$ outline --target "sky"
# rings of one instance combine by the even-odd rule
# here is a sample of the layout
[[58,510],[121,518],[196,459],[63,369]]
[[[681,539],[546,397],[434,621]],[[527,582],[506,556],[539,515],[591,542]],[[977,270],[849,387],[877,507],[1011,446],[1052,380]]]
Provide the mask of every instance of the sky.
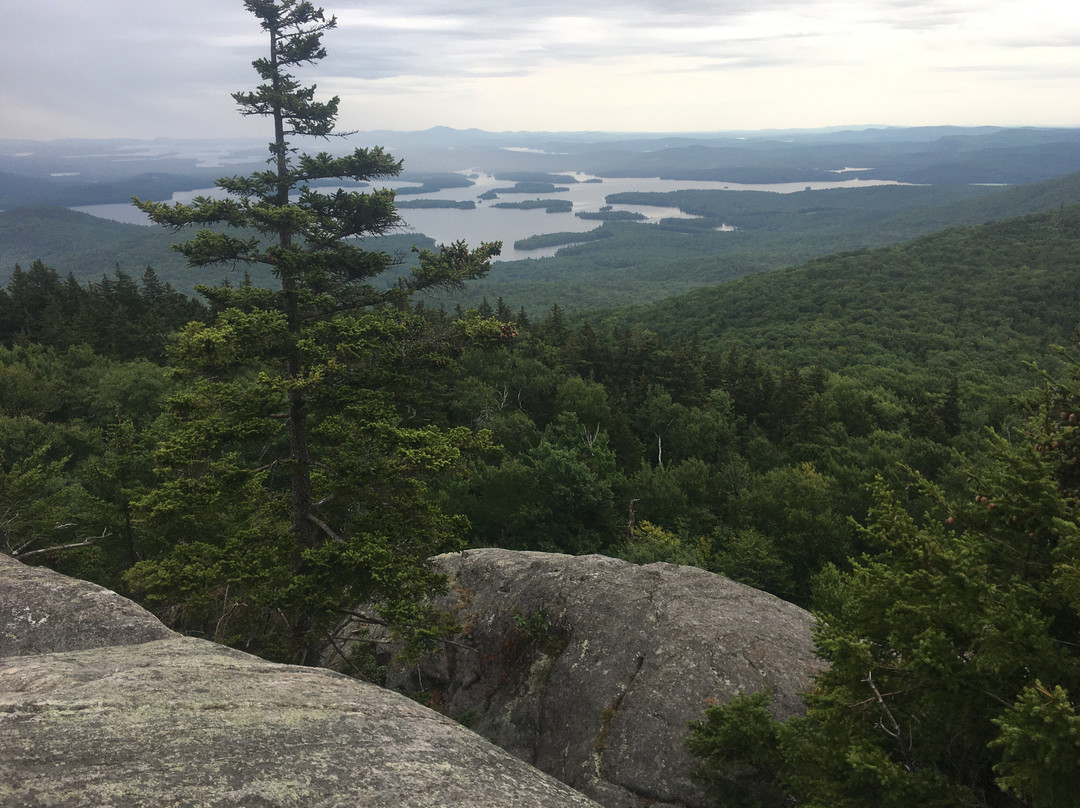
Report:
[[[436,126],[506,131],[701,132],[870,125],[1080,126],[1080,3],[1075,0],[464,0],[327,0],[322,5],[339,23],[323,40],[329,57],[297,76],[318,86],[318,97],[341,96],[340,128],[418,130]],[[262,136],[267,122],[238,116],[230,92],[253,88],[257,79],[249,63],[267,50],[265,35],[239,0],[0,0],[0,138],[197,137]]]

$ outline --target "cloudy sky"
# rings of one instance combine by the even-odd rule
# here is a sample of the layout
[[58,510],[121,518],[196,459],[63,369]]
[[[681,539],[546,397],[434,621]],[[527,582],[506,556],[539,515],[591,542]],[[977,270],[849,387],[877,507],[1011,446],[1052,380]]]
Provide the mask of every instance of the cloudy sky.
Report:
[[[422,129],[437,125],[502,130],[694,132],[868,124],[1080,126],[1080,4],[1075,0],[572,0],[324,0],[324,8],[338,17],[339,27],[324,38],[330,57],[300,76],[319,85],[320,93],[341,95],[341,125],[350,129]],[[238,117],[229,93],[255,84],[250,62],[266,49],[258,23],[236,0],[0,0],[0,138],[262,136],[266,123]]]

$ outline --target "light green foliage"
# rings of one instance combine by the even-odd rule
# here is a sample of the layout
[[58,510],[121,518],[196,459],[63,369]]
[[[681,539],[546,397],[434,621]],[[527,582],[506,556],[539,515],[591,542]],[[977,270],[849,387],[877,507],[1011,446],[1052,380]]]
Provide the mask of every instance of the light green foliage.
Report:
[[4,534],[2,552],[117,587],[120,571],[134,560],[140,538],[128,506],[151,480],[147,436],[169,383],[163,370],[143,360],[121,363],[100,357],[82,345],[61,351],[33,344],[11,349],[0,348],[0,474],[3,478],[0,500]]
[[708,560],[702,541],[689,546],[675,534],[647,521],[642,521],[634,525],[632,532],[617,549],[617,555],[626,560],[640,564],[646,564],[660,561],[669,563],[703,567],[707,566]]
[[[722,528],[716,531],[712,538],[714,556],[710,568],[734,580],[769,592],[790,600],[796,600],[806,578],[805,570],[796,578],[790,551],[786,552],[773,537],[752,527],[732,528]],[[817,565],[822,560],[815,557],[812,562]],[[801,585],[796,585],[797,579]]]
[[647,454],[651,462],[661,465],[696,457],[711,461],[724,457],[733,437],[731,426],[730,401],[724,393],[714,392],[707,407],[688,407],[675,401],[670,393],[655,384],[650,388],[636,414],[635,425],[650,445]]
[[587,381],[577,376],[571,376],[561,383],[556,392],[555,400],[556,412],[573,413],[585,429],[594,428],[600,430],[610,431],[612,423],[612,416],[606,391],[603,386],[595,382]]
[[79,534],[80,524],[74,519],[85,509],[87,496],[81,486],[64,473],[67,458],[50,462],[43,459],[50,447],[46,444],[27,457],[7,465],[0,453],[0,552],[17,557],[29,557],[49,548],[75,543],[86,537]]

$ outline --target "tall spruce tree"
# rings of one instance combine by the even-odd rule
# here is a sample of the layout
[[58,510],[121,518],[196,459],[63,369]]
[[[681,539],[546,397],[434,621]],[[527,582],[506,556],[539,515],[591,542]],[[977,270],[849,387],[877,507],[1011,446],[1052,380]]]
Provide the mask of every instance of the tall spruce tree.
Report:
[[230,228],[200,229],[193,239],[175,246],[193,267],[224,263],[269,265],[281,287],[200,287],[219,313],[211,326],[192,324],[181,335],[173,358],[190,383],[172,402],[172,429],[157,455],[164,482],[145,502],[147,514],[163,534],[179,532],[182,542],[132,571],[130,582],[195,627],[250,644],[252,628],[233,636],[221,626],[236,623],[237,603],[285,617],[290,641],[265,653],[310,663],[340,610],[364,597],[384,601],[384,615],[416,625],[420,616],[405,603],[439,584],[423,565],[427,555],[451,547],[458,528],[427,497],[425,480],[452,464],[469,435],[406,422],[390,391],[406,392],[422,372],[444,361],[446,348],[405,305],[418,290],[457,287],[486,273],[500,245],[487,243],[472,251],[462,243],[418,252],[412,272],[378,288],[372,281],[393,267],[395,259],[362,243],[399,225],[392,190],[319,192],[311,186],[327,179],[366,181],[398,175],[402,164],[379,148],[357,149],[347,156],[299,154],[292,137],[334,137],[339,100],[315,101],[315,87],[302,85],[291,71],[327,56],[320,40],[337,22],[311,3],[295,0],[246,0],[269,38],[269,54],[252,62],[262,84],[233,96],[243,115],[267,116],[274,125],[267,170],[216,181],[226,195],[175,205],[133,200],[155,223],[179,229],[192,225],[223,224]]

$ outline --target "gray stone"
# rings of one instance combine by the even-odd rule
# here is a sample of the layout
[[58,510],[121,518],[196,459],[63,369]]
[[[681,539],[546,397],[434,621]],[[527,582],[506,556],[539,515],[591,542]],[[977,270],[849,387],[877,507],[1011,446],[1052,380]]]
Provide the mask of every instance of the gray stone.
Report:
[[781,719],[805,711],[800,695],[820,667],[811,638],[812,617],[803,610],[770,595],[698,569],[667,564],[638,565],[600,556],[580,557],[489,549],[438,557],[437,564],[452,577],[452,589],[442,605],[454,612],[464,628],[455,645],[420,665],[391,665],[389,686],[408,691],[429,690],[434,704],[503,748],[611,808],[651,805],[706,806],[708,800],[689,775],[694,763],[683,747],[689,720],[700,719],[709,703],[726,703],[735,693],[774,689],[774,713]]
[[[118,622],[90,634],[132,644],[143,630],[134,605],[110,601],[97,586],[64,580],[43,570],[25,570],[9,560],[2,566],[4,609],[27,603],[33,620],[16,617],[7,623],[7,646],[19,655],[0,658],[0,806],[62,806],[66,808],[211,806],[215,808],[287,807],[445,808],[562,808],[596,806],[589,799],[497,748],[451,720],[400,695],[326,670],[277,665],[206,641],[174,635],[137,644],[86,647],[86,641],[65,630],[44,641],[42,625],[83,625],[52,597],[58,593],[70,597],[71,611],[89,604],[106,604],[101,615],[115,614]],[[34,643],[60,645],[65,637],[82,650],[27,654]]]
[[67,577],[45,568],[28,566],[0,553],[0,657],[4,657],[135,644],[170,637],[175,635],[145,609],[113,592],[97,585]]

